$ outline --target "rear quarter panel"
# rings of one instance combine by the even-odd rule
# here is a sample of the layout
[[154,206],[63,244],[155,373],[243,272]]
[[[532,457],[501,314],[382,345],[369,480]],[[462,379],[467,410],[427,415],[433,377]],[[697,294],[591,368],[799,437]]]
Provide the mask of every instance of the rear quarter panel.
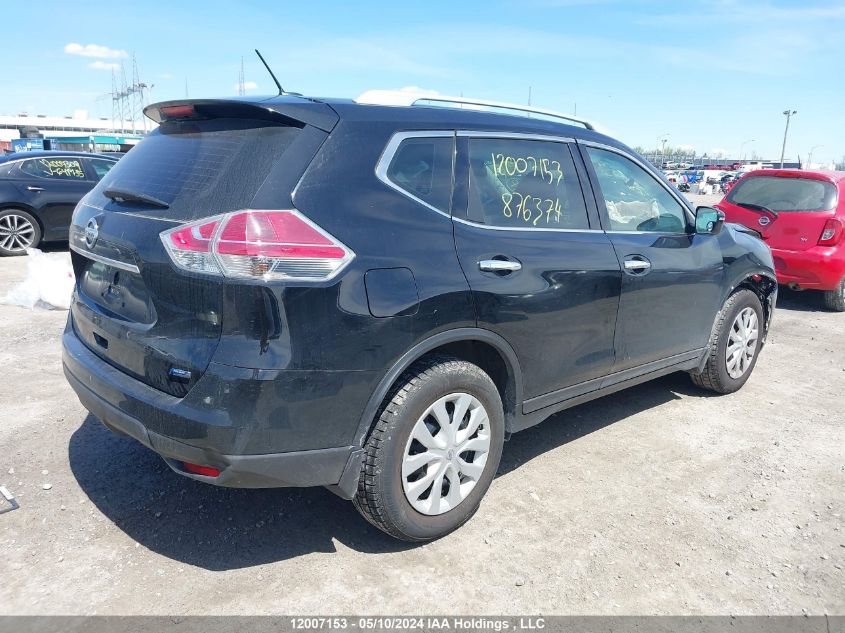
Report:
[[[384,371],[409,348],[431,335],[446,329],[475,325],[475,315],[468,284],[459,265],[455,249],[451,219],[428,208],[387,186],[375,176],[375,167],[389,139],[396,130],[395,125],[341,121],[309,167],[294,194],[294,206],[352,249],[357,255],[336,285],[322,289],[290,289],[286,291],[285,304],[289,319],[302,322],[291,329],[291,345],[297,357],[307,363],[332,368]],[[368,271],[398,268],[410,270],[420,304],[413,310],[400,310],[393,316],[373,317],[368,306],[364,279]]]

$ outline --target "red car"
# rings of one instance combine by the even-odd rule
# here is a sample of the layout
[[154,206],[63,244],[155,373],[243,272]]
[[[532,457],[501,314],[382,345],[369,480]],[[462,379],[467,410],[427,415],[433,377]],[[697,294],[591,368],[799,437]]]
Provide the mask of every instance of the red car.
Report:
[[845,172],[811,171],[784,169],[751,171],[741,178],[716,206],[725,213],[727,221],[738,223],[757,230],[772,251],[778,282],[794,289],[813,289],[823,291],[826,305],[832,310],[845,311],[845,193]]

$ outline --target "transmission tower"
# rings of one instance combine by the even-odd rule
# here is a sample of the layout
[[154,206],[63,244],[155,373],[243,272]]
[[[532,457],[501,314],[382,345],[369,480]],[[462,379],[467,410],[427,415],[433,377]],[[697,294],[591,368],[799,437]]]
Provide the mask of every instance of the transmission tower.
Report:
[[126,66],[121,62],[119,73],[115,70],[112,71],[112,125],[114,132],[133,133],[140,131],[135,120],[142,119],[144,132],[148,130],[146,119],[143,114],[143,109],[148,101],[149,93],[153,85],[141,81],[136,58],[133,52],[132,61],[132,70],[131,83],[127,83]]
[[137,115],[143,122],[144,133],[147,133],[147,120],[143,113],[144,108],[148,99],[145,96],[145,91],[149,92],[153,86],[141,81],[135,55],[133,51],[132,62],[133,67],[132,76],[132,83],[129,87],[129,91],[131,95],[132,125],[133,132],[136,130],[135,121]]

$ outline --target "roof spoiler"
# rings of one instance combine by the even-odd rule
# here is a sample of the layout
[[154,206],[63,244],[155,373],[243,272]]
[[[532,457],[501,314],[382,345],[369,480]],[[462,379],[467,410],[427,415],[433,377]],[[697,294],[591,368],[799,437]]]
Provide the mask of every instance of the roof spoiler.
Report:
[[260,100],[226,99],[188,99],[167,101],[152,104],[144,108],[144,114],[156,123],[172,120],[185,119],[244,118],[264,120],[278,124],[300,127],[310,125],[330,132],[338,120],[337,114],[326,104],[302,98],[285,96]]

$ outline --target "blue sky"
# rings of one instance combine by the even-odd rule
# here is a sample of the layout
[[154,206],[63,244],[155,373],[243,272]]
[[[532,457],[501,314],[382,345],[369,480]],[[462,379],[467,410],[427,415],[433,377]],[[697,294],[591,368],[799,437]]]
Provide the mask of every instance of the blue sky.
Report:
[[251,95],[272,92],[273,85],[251,50],[257,46],[264,54],[287,89],[318,96],[354,97],[366,89],[416,87],[441,92],[525,103],[530,85],[535,105],[570,112],[594,119],[626,143],[651,148],[666,134],[671,145],[692,145],[699,153],[720,150],[736,155],[743,140],[745,152],[779,157],[786,107],[799,110],[791,122],[787,156],[806,155],[815,145],[814,160],[840,159],[845,153],[845,1],[721,0],[674,2],[647,0],[501,0],[437,2],[218,2],[211,0],[70,3],[44,0],[38,3],[8,3],[2,8],[7,40],[15,42],[14,62],[0,68],[0,113],[70,114],[74,109],[86,108],[95,116],[111,116],[111,101],[101,96],[111,89],[110,63],[130,62],[134,51],[143,80],[153,84],[153,100],[184,97],[186,78],[191,97],[235,95],[242,55]]

